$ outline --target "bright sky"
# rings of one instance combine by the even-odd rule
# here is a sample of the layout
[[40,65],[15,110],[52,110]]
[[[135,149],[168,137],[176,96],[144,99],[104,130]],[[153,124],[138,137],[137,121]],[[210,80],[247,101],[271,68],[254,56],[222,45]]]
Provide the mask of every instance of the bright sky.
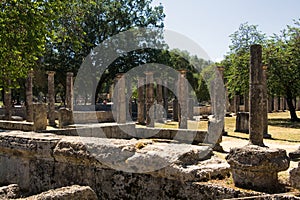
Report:
[[293,19],[300,19],[300,0],[153,0],[153,5],[158,5],[162,3],[166,15],[165,22],[165,28],[169,30],[175,31],[186,36],[194,41],[206,51],[211,60],[216,61],[221,60],[228,50],[230,43],[229,35],[236,31],[241,23],[247,22],[250,24],[258,25],[258,29],[267,34],[267,35],[271,35],[274,33],[278,33],[288,25],[293,25]]

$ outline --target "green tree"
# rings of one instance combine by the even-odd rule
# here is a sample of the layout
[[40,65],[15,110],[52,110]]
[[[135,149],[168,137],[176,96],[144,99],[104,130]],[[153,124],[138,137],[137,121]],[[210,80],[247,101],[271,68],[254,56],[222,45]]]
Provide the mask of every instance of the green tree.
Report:
[[287,104],[290,112],[291,121],[299,121],[294,106],[293,101],[300,93],[300,24],[296,20],[294,26],[289,26],[278,35],[274,35],[268,42],[267,48],[265,50],[265,58],[268,65],[268,84],[269,92],[273,95],[286,97]]
[[[56,30],[57,37],[61,38],[65,38],[58,41],[49,41],[47,47],[47,53],[45,56],[45,69],[59,71],[58,80],[59,78],[61,84],[64,85],[66,72],[70,71],[74,72],[75,76],[83,60],[90,52],[93,48],[115,35],[122,32],[132,29],[134,27],[163,27],[163,23],[164,15],[162,6],[151,7],[152,0],[123,0],[119,1],[113,0],[94,0],[88,3],[80,0],[76,0],[76,8],[73,13],[60,18],[60,24],[54,24],[54,30]],[[121,59],[120,59],[111,66],[106,73],[102,74],[99,85],[96,81],[99,75],[95,74],[90,78],[93,89],[97,87],[97,95],[101,87],[102,83],[106,83],[109,78],[117,73],[118,69],[113,67],[121,63],[122,60],[131,59],[126,55]],[[133,51],[131,54],[135,56],[138,54]],[[97,96],[92,97],[96,102]],[[128,64],[123,68],[127,68],[130,63]]]
[[[37,60],[42,56],[45,49],[46,39],[49,38],[53,38],[53,32],[49,28],[49,23],[55,23],[55,21],[62,11],[66,12],[67,9],[64,5],[64,1],[54,0],[56,1],[33,0],[35,1],[27,0],[23,1],[9,0],[5,0],[0,2],[0,69],[1,85],[5,87],[14,87],[17,83],[17,79],[27,76],[27,71],[37,65]],[[10,80],[10,85],[7,84],[7,80]]]
[[168,58],[167,62],[163,64],[165,64],[172,67],[177,70],[182,69],[186,69],[187,71],[186,77],[189,83],[193,89],[198,100],[198,102],[202,102],[209,101],[210,99],[209,91],[207,82],[209,81],[211,73],[208,72],[211,67],[211,62],[200,58],[195,55],[189,55],[191,54],[187,51],[183,51],[178,49],[175,49],[168,52],[168,56],[163,56]]
[[258,30],[257,25],[249,25],[248,23],[244,23],[240,25],[239,29],[230,35],[231,40],[230,51],[225,57],[225,58],[221,63],[221,65],[225,66],[225,77],[227,81],[228,89],[230,95],[232,96],[236,94],[247,94],[249,87],[249,76],[250,54],[250,46],[253,44],[260,44],[264,45],[265,41],[265,34],[264,34]]

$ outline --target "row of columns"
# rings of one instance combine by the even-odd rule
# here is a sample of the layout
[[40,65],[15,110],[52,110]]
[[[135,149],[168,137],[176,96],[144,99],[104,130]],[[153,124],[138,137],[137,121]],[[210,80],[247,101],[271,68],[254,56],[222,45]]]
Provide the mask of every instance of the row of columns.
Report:
[[[166,86],[167,82],[163,83],[161,79],[154,80],[154,73],[150,71],[145,73],[145,77],[138,77],[137,89],[138,97],[137,105],[138,111],[137,119],[138,123],[146,125],[150,127],[154,127],[155,121],[163,122],[163,118],[167,118],[168,106],[168,89]],[[186,75],[186,71],[181,69],[178,78],[178,85],[177,89],[178,103],[175,101],[174,107],[173,114],[178,120],[179,124],[179,128],[187,129],[188,112],[189,113],[194,111],[190,111],[188,105],[188,93]],[[117,117],[116,118],[117,123],[126,123],[126,106],[125,83],[125,78],[126,78],[124,74],[118,74],[115,79],[115,86],[114,96],[118,98],[113,98],[114,106],[114,110],[118,112],[116,112]],[[130,91],[131,87],[127,87],[127,94],[132,95]],[[155,94],[155,87],[154,82],[156,82],[156,97]]]
[[[49,104],[48,111],[49,115],[48,116],[48,122],[50,126],[54,126],[56,125],[55,120],[56,117],[55,112],[55,87],[54,80],[55,72],[53,71],[49,71],[47,72],[48,78],[48,106]],[[26,86],[25,84],[26,90],[26,119],[29,123],[33,121],[33,103],[32,98],[33,100],[33,94],[32,90],[33,86],[33,71],[29,71],[26,81]],[[71,110],[73,110],[73,95],[74,97],[73,90],[73,75],[72,71],[67,73],[66,84],[66,107]]]
[[[267,97],[265,101],[267,110],[269,113],[273,112],[284,111],[288,109],[287,102],[286,104],[286,99],[283,97]],[[240,101],[241,96],[239,95],[235,95],[230,104],[232,106],[227,110],[234,113],[240,112],[238,111],[249,112],[249,96],[247,95],[243,96],[244,100],[244,109],[240,109]],[[300,111],[300,98],[298,98],[296,102],[294,104],[296,110],[299,111]]]

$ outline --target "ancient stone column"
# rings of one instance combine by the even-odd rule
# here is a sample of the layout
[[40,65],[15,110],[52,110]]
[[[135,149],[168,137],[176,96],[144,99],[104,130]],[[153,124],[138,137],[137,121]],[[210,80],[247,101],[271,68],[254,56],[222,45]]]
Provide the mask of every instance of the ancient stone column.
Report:
[[50,126],[56,126],[55,119],[55,91],[54,78],[55,72],[53,71],[49,71],[47,72],[48,76],[48,101],[49,109],[48,122]]
[[230,98],[229,101],[229,112],[234,113],[235,113],[235,108],[234,103],[234,101],[235,103],[234,98]]
[[[287,100],[288,99],[284,98],[284,110],[288,110],[287,101]],[[294,103],[293,105],[295,106]]]
[[263,71],[262,64],[262,49],[260,45],[251,45],[250,72],[250,91],[249,95],[250,99],[250,115],[249,119],[250,125],[249,129],[250,135],[250,143],[255,145],[264,146],[263,140],[264,124],[264,117],[263,119],[265,109],[264,108],[264,98],[267,96],[264,81]]
[[224,77],[224,73],[225,67],[223,66],[219,66],[217,67],[221,77],[222,78],[225,89],[225,112],[230,112],[230,102],[228,93],[228,89],[226,85],[226,81]]
[[173,121],[179,122],[178,121],[180,120],[178,119],[179,113],[179,105],[177,97],[175,97],[175,99],[173,101]]
[[230,165],[235,186],[245,188],[253,189],[264,192],[273,192],[278,191],[278,172],[283,171],[289,168],[289,159],[286,154],[286,151],[282,149],[272,149],[264,146],[263,139],[263,135],[264,129],[263,124],[264,108],[264,98],[267,98],[263,75],[262,60],[262,49],[260,45],[252,45],[250,49],[251,54],[250,69],[250,116],[249,120],[250,144],[240,148],[232,148],[226,158],[227,161]]
[[12,105],[11,90],[10,86],[11,84],[11,80],[9,79],[5,79],[6,85],[5,87],[4,85],[4,99],[5,113],[4,118],[7,120],[11,120],[12,116]]
[[109,99],[112,103],[113,101],[113,94],[114,88],[114,84],[112,84],[109,89]]
[[164,113],[164,118],[167,119],[168,115],[168,91],[167,82],[168,84],[167,80],[164,80],[163,93],[163,104],[165,112],[164,111],[165,115]]
[[[221,78],[223,82],[224,86],[225,87],[224,71],[224,66],[218,66],[217,68]],[[226,88],[223,88],[225,89],[225,99],[226,97],[225,104],[225,114],[227,111],[227,104],[226,106],[228,99],[228,93],[227,95],[226,91],[227,93]],[[228,135],[228,134],[225,130],[225,119],[224,122],[222,131],[222,135]],[[222,141],[221,139],[220,142]]]
[[156,89],[156,100],[158,105],[157,107],[156,114],[156,118],[158,122],[163,123],[163,116],[164,118],[163,113],[164,113],[163,110],[163,89],[162,80],[159,78],[157,78],[156,81],[157,84]]
[[282,97],[280,97],[280,106],[279,110],[282,111],[284,111],[284,98]]
[[215,92],[215,82],[216,81],[212,80],[210,82],[210,93],[211,105],[210,103],[211,109],[211,114],[214,115],[215,113],[215,109],[216,105],[215,104],[216,102],[215,95],[216,97]]
[[128,109],[126,111],[127,114],[126,115],[127,117],[126,118],[131,121],[132,119],[132,83],[130,78],[128,77],[127,76],[125,82],[126,82],[125,86],[126,84],[126,100],[128,103]]
[[[153,72],[149,72],[151,71],[145,73],[146,75],[146,125],[150,127],[154,127],[154,109],[152,106],[153,106],[154,102],[154,87]],[[153,108],[151,109],[150,109],[151,107]]]
[[138,123],[144,125],[145,123],[145,112],[144,114],[145,108],[145,99],[144,94],[145,96],[144,92],[145,88],[144,80],[145,81],[143,77],[139,77],[138,80]]
[[268,112],[271,113],[272,113],[273,109],[272,106],[273,99],[270,95],[268,98]]
[[240,100],[240,96],[238,95],[234,95],[234,113],[238,113],[239,111]]
[[73,98],[74,94],[73,85],[73,74],[72,72],[68,72],[67,74],[66,81],[66,108],[67,108],[72,111],[73,109]]
[[276,95],[273,100],[274,104],[274,110],[276,113],[279,109],[278,102],[278,98]]
[[119,103],[118,96],[118,82],[121,76],[122,75],[119,75],[117,74],[114,80],[113,89],[113,95],[112,97],[113,101],[113,105],[112,110],[114,114],[115,112],[116,117],[115,115],[115,121],[119,120],[118,119],[119,111],[118,113],[119,107],[118,109],[119,104],[118,101]]
[[33,107],[32,109],[33,101],[33,95],[32,90],[33,84],[33,72],[31,69],[28,73],[25,85],[26,91],[26,105],[25,103],[26,109],[26,121],[29,122],[33,122]]
[[188,71],[184,70],[180,70],[179,79],[179,91],[178,93],[180,109],[179,113],[181,113],[178,115],[180,120],[179,121],[179,128],[183,129],[187,129],[188,124],[187,117],[188,119],[187,113],[188,103],[187,105],[188,92],[187,87],[186,72]]
[[118,92],[117,96],[118,100],[117,113],[117,123],[122,124],[126,123],[126,103],[125,86],[126,81],[125,79],[125,75],[123,74],[118,74],[117,77],[118,81],[117,88],[116,88]]
[[244,96],[244,112],[249,112],[249,93],[246,93]]
[[264,135],[268,135],[268,104],[267,87],[267,74],[266,69],[267,71],[267,66],[262,66],[263,70],[262,71],[263,75],[262,79],[263,91],[264,89],[263,93],[264,97],[263,98],[263,117],[262,115],[263,121],[263,133]]
[[188,118],[189,120],[193,120],[194,112],[193,114],[194,108],[194,99],[191,97],[189,97],[188,102],[188,108],[187,112]]

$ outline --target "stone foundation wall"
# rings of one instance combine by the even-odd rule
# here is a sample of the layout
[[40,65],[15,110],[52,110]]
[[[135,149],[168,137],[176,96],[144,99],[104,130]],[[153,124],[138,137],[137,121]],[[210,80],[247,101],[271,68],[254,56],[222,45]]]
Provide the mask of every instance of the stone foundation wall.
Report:
[[73,114],[73,118],[75,123],[90,123],[107,122],[113,122],[114,120],[113,115],[111,111],[74,111]]
[[9,130],[14,130],[29,131],[33,131],[34,129],[34,123],[32,122],[12,121],[0,120],[0,129]]
[[[205,147],[180,145],[172,150],[177,151],[188,147],[192,149],[179,157],[176,163],[154,173],[137,173],[123,172],[95,159],[93,152],[87,149],[87,146],[83,145],[82,138],[74,137],[58,136],[50,134],[46,134],[27,132],[10,132],[0,134],[0,185],[7,185],[14,183],[19,185],[20,189],[28,195],[37,194],[51,189],[74,185],[74,184],[81,185],[90,186],[97,195],[99,199],[195,199],[199,200],[204,199],[220,199],[255,195],[252,193],[242,191],[210,184],[197,182],[206,177],[212,177],[212,169],[206,171],[207,175],[201,178],[204,172],[197,163],[202,157],[197,152],[202,152],[201,149],[208,149]],[[146,156],[140,155],[140,159],[147,159],[151,154],[155,158],[162,154],[153,154],[164,143],[152,144],[146,142],[142,144],[135,140],[107,140],[101,140],[101,144],[90,142],[88,146],[96,149],[95,155],[109,156],[109,154],[103,155],[103,151],[108,148],[112,148],[112,152],[119,152],[120,155],[125,152],[130,152],[132,147],[138,148],[135,151],[142,153],[144,148],[149,144],[149,151],[144,151]],[[217,171],[217,176],[223,176],[228,173],[228,167],[223,167],[221,171]],[[212,162],[212,166],[216,166],[220,161]],[[147,167],[150,163],[140,160]],[[171,153],[163,156],[174,155]],[[179,166],[180,162],[185,167]],[[151,150],[151,145],[155,146]],[[205,163],[204,167],[209,166]]]
[[[26,117],[26,108],[24,107],[13,107],[12,110],[12,115],[15,116],[19,116],[23,118],[24,120]],[[0,108],[0,115],[4,115],[5,114],[5,110],[4,108]]]

